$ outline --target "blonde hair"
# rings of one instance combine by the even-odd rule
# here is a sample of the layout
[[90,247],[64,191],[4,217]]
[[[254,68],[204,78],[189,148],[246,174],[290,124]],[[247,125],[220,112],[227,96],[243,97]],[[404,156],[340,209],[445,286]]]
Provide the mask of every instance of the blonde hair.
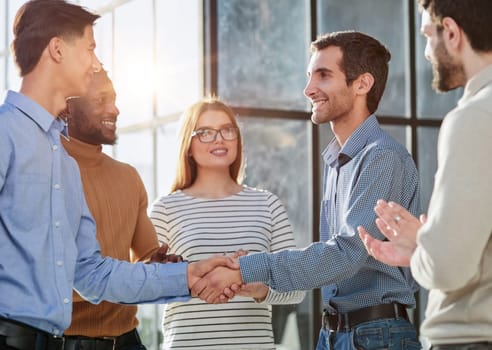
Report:
[[216,97],[207,97],[193,104],[186,110],[182,116],[180,133],[179,134],[180,144],[177,163],[175,179],[171,187],[171,192],[184,189],[190,187],[196,179],[197,175],[197,169],[196,164],[193,158],[189,156],[192,139],[192,133],[195,129],[200,116],[207,111],[221,111],[226,113],[229,117],[232,124],[238,128],[237,151],[237,155],[235,161],[231,164],[229,169],[231,178],[239,184],[241,184],[243,177],[243,169],[242,138],[238,123],[231,108],[222,102]]

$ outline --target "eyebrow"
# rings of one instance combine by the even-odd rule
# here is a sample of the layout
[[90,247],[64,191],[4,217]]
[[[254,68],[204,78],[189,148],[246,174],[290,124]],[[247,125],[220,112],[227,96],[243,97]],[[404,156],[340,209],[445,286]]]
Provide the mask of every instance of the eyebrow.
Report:
[[[333,70],[330,69],[325,67],[319,67],[321,68],[316,68],[312,73],[312,74],[321,73],[326,73],[331,75],[333,74]],[[309,71],[307,73],[308,77],[309,76],[311,75]]]

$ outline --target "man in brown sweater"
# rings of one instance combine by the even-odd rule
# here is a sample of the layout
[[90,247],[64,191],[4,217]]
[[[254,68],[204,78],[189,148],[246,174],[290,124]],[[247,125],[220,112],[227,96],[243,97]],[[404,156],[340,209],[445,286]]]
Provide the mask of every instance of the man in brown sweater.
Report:
[[[147,194],[141,179],[136,170],[131,166],[113,159],[102,152],[102,144],[113,145],[116,141],[116,122],[119,112],[115,104],[116,95],[112,83],[104,70],[95,74],[86,96],[68,100],[67,115],[70,139],[62,139],[62,143],[67,151],[77,162],[80,169],[86,200],[97,225],[97,235],[103,256],[110,256],[121,260],[136,261],[155,260],[156,253],[164,253],[159,248],[157,237],[153,226],[147,215]],[[137,306],[116,304],[104,302],[96,306],[84,300],[74,291],[72,321],[70,326],[65,332],[70,349],[107,349],[128,350],[145,349],[141,342],[136,329],[138,322],[136,318]]]

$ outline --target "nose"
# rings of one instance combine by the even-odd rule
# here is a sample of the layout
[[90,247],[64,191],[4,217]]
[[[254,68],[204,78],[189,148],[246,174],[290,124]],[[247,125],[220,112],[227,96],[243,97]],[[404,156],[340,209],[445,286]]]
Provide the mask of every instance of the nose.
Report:
[[225,140],[222,135],[220,130],[219,129],[216,133],[215,137],[214,142],[218,142],[219,140],[218,141],[219,136],[221,140],[220,141],[223,142]]
[[101,71],[102,69],[102,65],[101,63],[95,54],[93,54],[92,64],[93,72],[96,73]]
[[315,90],[313,86],[312,85],[312,80],[313,79],[309,78],[303,91],[304,95],[308,98],[309,98],[313,95]]
[[115,103],[112,103],[108,104],[108,110],[107,112],[113,116],[117,117],[118,116],[120,112],[118,108]]

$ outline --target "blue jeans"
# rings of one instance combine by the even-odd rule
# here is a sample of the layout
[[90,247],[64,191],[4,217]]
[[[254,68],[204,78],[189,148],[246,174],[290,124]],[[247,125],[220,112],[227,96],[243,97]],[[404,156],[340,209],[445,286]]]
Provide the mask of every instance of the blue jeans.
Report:
[[383,319],[363,323],[358,325],[348,332],[330,332],[322,327],[317,344],[316,350],[373,350],[377,349],[398,350],[414,350],[421,349],[422,347],[417,337],[415,328],[409,321],[402,319]]

